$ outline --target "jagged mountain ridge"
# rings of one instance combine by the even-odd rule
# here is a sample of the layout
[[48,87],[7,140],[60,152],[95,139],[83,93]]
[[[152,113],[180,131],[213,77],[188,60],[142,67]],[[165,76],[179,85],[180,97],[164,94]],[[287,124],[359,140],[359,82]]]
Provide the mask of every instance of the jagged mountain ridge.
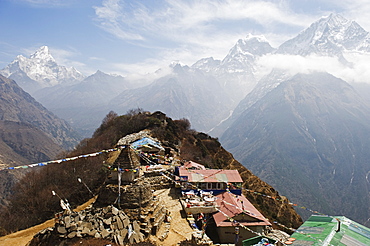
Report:
[[[145,100],[129,108],[137,107],[148,109],[156,108],[167,112],[173,117],[188,117],[192,119],[193,125],[196,129],[208,131],[220,121],[227,117],[240,100],[253,88],[256,82],[254,75],[255,69],[253,64],[258,57],[273,49],[263,37],[256,37],[249,35],[244,39],[240,39],[225,58],[221,61],[214,60],[213,58],[205,59],[196,63],[188,69],[184,66],[185,72],[179,73],[175,69],[176,76],[182,81],[198,75],[194,80],[209,80],[211,76],[215,84],[209,84],[209,88],[197,87],[203,90],[198,92],[205,100],[193,99],[190,105],[194,106],[195,101],[201,102],[207,108],[214,108],[214,104],[221,105],[214,101],[212,94],[218,94],[222,100],[228,102],[221,107],[227,107],[227,113],[221,112],[222,116],[211,120],[197,120],[203,111],[191,110],[187,111],[186,115],[182,115],[181,106],[177,104],[168,111],[169,104],[164,109],[161,105],[162,101],[152,101],[151,108],[147,108]],[[137,92],[136,88],[129,86],[130,80],[122,78],[120,86],[108,82],[118,78],[110,75],[102,76],[92,75],[85,79],[71,83],[59,82],[52,86],[46,86],[42,83],[49,78],[36,77],[31,75],[19,68],[19,60],[27,60],[27,58],[18,58],[0,72],[5,75],[14,78],[21,87],[27,89],[40,102],[59,116],[65,118],[71,124],[79,129],[85,136],[89,136],[98,125],[102,117],[111,110],[110,106],[115,104],[114,98],[119,93],[128,94]],[[55,62],[46,46],[42,48],[30,57],[45,57],[45,60],[39,62],[38,70],[43,71],[49,69],[47,64]],[[85,111],[89,111],[90,115],[98,115],[87,122]],[[94,77],[97,83],[90,84],[85,82]],[[186,100],[178,103],[185,105],[190,103]],[[168,75],[164,75],[158,80],[165,80]],[[166,88],[162,88],[161,91],[171,91]],[[152,86],[156,83],[156,79],[151,82]],[[130,88],[131,92],[122,92]],[[108,104],[106,99],[112,99]],[[164,97],[172,95],[163,94]],[[202,104],[195,107],[201,108]],[[149,89],[150,85],[144,88]],[[102,84],[106,84],[101,89]],[[209,92],[212,88],[213,92]]]
[[[119,94],[119,93],[132,87],[129,81],[126,81],[124,77],[109,75],[98,70],[95,74],[89,76],[82,81],[80,83],[66,86],[57,86],[44,88],[34,93],[36,99],[46,107],[52,109],[57,109],[63,106],[63,108],[67,107],[72,108],[78,105],[89,107],[95,107],[108,103],[111,99]],[[50,100],[50,94],[53,94],[55,100]]]
[[370,171],[367,161],[370,157],[366,147],[370,144],[370,107],[349,84],[328,74],[322,73],[317,73],[308,75],[299,74],[281,83],[243,112],[223,135],[221,139],[227,149],[233,153],[235,157],[253,172],[295,201],[306,205],[328,214],[343,214],[363,223],[370,217],[368,206],[370,198],[367,194],[370,188],[365,175]]
[[[344,214],[366,225],[368,224],[369,185],[366,178],[369,171],[366,164],[368,139],[369,104],[367,99],[368,84],[350,86],[326,74],[316,74],[310,73],[296,77],[290,70],[273,69],[271,73],[262,78],[255,87],[239,104],[235,109],[232,116],[220,126],[221,131],[227,129],[220,138],[226,149],[232,152],[238,160],[264,180],[271,184],[292,200],[328,214]],[[310,55],[335,57],[345,66],[352,66],[345,58],[347,52],[365,52],[368,45],[368,32],[364,31],[357,23],[345,19],[339,15],[331,15],[314,23],[295,38],[288,41],[278,48],[277,53],[281,54],[306,56]],[[318,83],[311,90],[306,80]],[[296,81],[295,89],[289,91],[292,79]],[[295,101],[290,93],[296,94]],[[359,94],[355,89],[360,88]]]
[[[312,24],[296,36],[296,37],[286,41],[270,54],[274,54],[307,56],[312,55],[324,57],[330,57],[338,59],[343,65],[349,68],[354,65],[345,59],[348,52],[353,54],[370,51],[366,48],[370,46],[369,33],[366,31],[354,21],[347,20],[342,16],[338,14],[332,14],[322,18]],[[272,68],[272,71],[261,78],[245,98],[241,99],[239,103],[235,108],[232,115],[218,126],[210,132],[220,136],[241,113],[274,88],[282,81],[294,75],[291,71],[280,69]],[[367,81],[360,81],[365,83]]]
[[255,36],[248,34],[246,38],[238,40],[236,44],[231,48],[229,52],[222,61],[214,60],[211,56],[211,58],[202,59],[193,64],[191,68],[197,68],[213,76],[218,79],[225,90],[232,99],[237,103],[254,88],[257,82],[256,73],[256,60],[262,56],[271,53],[275,50],[263,36]]
[[123,113],[129,109],[137,107],[152,111],[159,110],[166,112],[170,117],[177,118],[188,118],[196,129],[202,131],[210,131],[217,123],[222,121],[229,116],[235,106],[256,84],[254,62],[258,57],[274,50],[268,43],[264,37],[248,35],[245,39],[240,39],[235,46],[231,48],[227,56],[221,61],[212,58],[201,59],[190,67],[177,64],[173,65],[171,74],[167,75],[156,80],[144,87],[127,90],[123,92],[109,103],[109,108],[114,110],[119,113]]

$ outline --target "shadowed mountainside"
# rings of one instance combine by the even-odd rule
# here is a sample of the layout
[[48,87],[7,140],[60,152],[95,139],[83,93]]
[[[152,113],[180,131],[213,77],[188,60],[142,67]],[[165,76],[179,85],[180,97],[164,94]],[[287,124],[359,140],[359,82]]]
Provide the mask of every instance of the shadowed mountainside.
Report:
[[368,163],[370,156],[368,149],[370,142],[370,108],[357,92],[347,83],[326,73],[299,74],[282,82],[258,101],[244,110],[239,117],[222,136],[222,141],[227,149],[231,151],[245,166],[249,168],[261,178],[267,181],[295,202],[303,204],[327,214],[345,215],[364,224],[370,216],[370,211],[368,205],[370,201],[367,175],[370,171]]

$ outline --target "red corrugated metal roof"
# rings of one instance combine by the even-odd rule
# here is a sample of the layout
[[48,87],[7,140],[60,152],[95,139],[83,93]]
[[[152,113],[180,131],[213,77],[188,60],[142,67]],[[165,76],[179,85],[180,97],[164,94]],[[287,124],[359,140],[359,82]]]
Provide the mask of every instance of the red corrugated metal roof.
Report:
[[220,209],[223,213],[218,212],[213,215],[213,217],[216,223],[217,227],[224,227],[235,226],[235,223],[230,222],[227,217],[223,214],[224,212],[228,217],[233,218],[241,214],[243,210],[246,211],[245,215],[247,221],[239,220],[240,224],[247,226],[257,226],[259,225],[264,226],[271,225],[265,217],[251,204],[247,198],[242,195],[241,196],[233,194],[229,192],[225,192],[215,196],[217,197],[216,201]]
[[225,182],[232,183],[243,182],[242,178],[240,176],[238,171],[236,170],[226,170],[218,169],[196,170],[188,170],[183,168],[179,168],[179,176],[187,176],[188,178],[188,182]]

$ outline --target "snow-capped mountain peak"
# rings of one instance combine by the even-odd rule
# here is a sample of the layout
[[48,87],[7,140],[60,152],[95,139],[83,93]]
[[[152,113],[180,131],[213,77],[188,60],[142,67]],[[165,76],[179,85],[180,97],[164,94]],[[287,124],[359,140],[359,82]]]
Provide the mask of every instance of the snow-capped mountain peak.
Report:
[[55,62],[55,60],[51,54],[50,53],[48,46],[42,46],[34,53],[30,56],[30,59],[37,59],[42,61]]
[[243,39],[239,39],[236,44],[232,49],[230,49],[228,56],[242,55],[253,56],[259,56],[272,52],[273,48],[272,48],[267,40],[263,35],[257,36],[250,34],[249,34]]
[[265,37],[264,35],[254,35],[250,33],[249,33],[244,40],[246,41],[244,42],[247,42],[251,40],[254,40],[260,43],[269,43],[269,42]]
[[198,61],[190,67],[200,69],[206,72],[210,72],[212,71],[219,66],[221,62],[220,60],[216,60],[212,57],[208,57],[210,58],[204,58]]
[[42,88],[49,87],[64,83],[72,83],[77,81],[81,81],[84,77],[79,71],[72,67],[67,67],[58,65],[50,52],[49,48],[46,46],[41,46],[35,53],[31,54],[29,58],[27,58],[21,55],[18,55],[15,60],[6,67],[0,71],[0,74],[13,79],[26,91],[32,94],[33,92]]
[[236,44],[231,48],[227,56],[223,59],[221,63],[221,67],[222,67],[230,72],[240,72],[248,70],[251,71],[255,60],[257,57],[273,52],[274,50],[268,42],[264,36],[255,36],[249,33],[246,38],[238,40]]
[[319,34],[326,35],[326,37],[336,43],[340,44],[345,45],[348,40],[357,40],[363,38],[367,33],[361,26],[354,21],[348,20],[338,14],[332,14],[318,21],[319,26],[316,31],[313,41],[316,41],[321,38]]
[[303,55],[305,56],[310,54],[325,55],[340,57],[342,56],[344,51],[349,50],[358,50],[363,43],[368,34],[361,26],[354,21],[347,20],[342,16],[338,14],[332,14],[322,18],[312,24],[298,35],[294,38],[287,41],[280,46],[277,53],[282,53],[298,55]]

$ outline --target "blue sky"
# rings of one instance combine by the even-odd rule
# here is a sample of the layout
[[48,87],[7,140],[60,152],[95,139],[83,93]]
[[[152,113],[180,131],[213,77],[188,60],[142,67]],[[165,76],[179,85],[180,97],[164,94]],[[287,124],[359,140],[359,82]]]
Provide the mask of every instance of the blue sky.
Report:
[[150,73],[175,61],[190,65],[202,58],[211,56],[221,60],[238,39],[246,37],[248,33],[265,36],[272,46],[276,47],[288,39],[293,37],[321,17],[334,13],[342,14],[345,18],[355,20],[366,30],[370,31],[370,1],[364,0],[269,0],[228,0],[223,1],[211,0],[196,1],[192,0],[145,0],[141,1],[113,0],[0,0],[0,68],[6,67],[18,54],[28,56],[41,46],[47,45],[58,64],[66,66],[73,66],[87,76],[99,69],[104,72],[126,75]]

